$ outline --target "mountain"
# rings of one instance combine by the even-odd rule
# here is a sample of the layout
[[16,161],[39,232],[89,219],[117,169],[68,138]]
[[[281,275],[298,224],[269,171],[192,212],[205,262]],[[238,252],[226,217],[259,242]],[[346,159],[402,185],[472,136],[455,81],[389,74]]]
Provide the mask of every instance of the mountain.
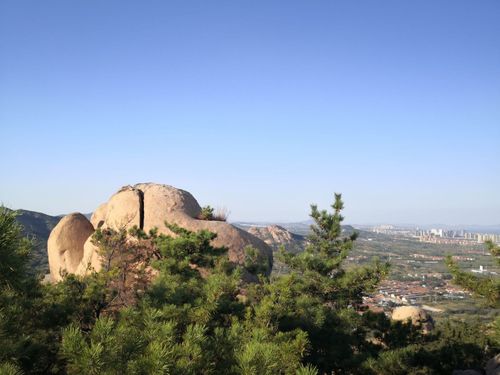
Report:
[[310,225],[312,224],[312,220],[305,220],[307,221],[295,222],[234,222],[233,224],[247,231],[251,227],[262,228],[271,226],[276,225],[281,227],[288,231],[304,236],[308,235],[310,231]]
[[48,269],[47,241],[51,231],[63,216],[52,216],[37,212],[25,210],[16,210],[16,220],[22,225],[24,235],[31,239],[33,242],[33,249],[30,267],[32,269],[36,272],[47,273]]
[[271,247],[276,252],[282,244],[287,251],[296,253],[303,250],[307,242],[305,236],[293,233],[281,226],[277,225],[271,225],[263,227],[245,227],[244,229],[255,236],[261,239]]

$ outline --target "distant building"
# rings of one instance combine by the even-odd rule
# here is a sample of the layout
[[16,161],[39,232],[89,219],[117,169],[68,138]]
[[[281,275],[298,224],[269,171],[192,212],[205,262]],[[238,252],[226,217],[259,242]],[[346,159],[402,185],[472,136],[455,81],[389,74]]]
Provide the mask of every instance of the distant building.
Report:
[[484,234],[478,233],[480,234],[475,234],[476,236],[475,240],[476,239],[478,243],[483,243],[489,240],[490,241],[492,241],[496,243],[500,243],[500,235],[496,234]]
[[443,237],[443,229],[431,229],[430,234],[439,237]]
[[471,272],[476,273],[482,273],[486,272],[486,268],[485,270],[484,268],[481,264],[479,267],[479,269],[472,269]]

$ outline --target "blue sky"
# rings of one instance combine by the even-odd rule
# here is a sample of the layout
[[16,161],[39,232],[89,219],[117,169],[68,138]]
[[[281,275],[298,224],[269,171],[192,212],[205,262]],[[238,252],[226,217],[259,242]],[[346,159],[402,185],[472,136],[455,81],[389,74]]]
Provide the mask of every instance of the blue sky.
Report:
[[0,200],[7,206],[55,214],[73,211],[90,212],[122,185],[146,181],[164,182],[190,191],[202,205],[227,206],[232,220],[293,221],[307,219],[310,203],[328,206],[334,192],[343,192],[348,223],[399,223],[500,224],[500,2],[496,0],[350,1],[50,1],[3,0],[0,4]]

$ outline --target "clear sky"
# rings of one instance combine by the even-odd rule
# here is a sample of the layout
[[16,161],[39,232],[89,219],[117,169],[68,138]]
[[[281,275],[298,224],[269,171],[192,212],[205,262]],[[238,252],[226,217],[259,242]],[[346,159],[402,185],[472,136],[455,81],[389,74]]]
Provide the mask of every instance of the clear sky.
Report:
[[0,9],[0,201],[12,208],[22,208],[56,214],[74,211],[90,212],[123,185],[149,181],[165,183],[190,191],[202,205],[227,206],[231,220],[293,221],[306,219],[312,201],[326,207],[335,191],[345,195],[347,223],[395,223],[500,224],[500,0],[290,1],[201,1],[1,0]]

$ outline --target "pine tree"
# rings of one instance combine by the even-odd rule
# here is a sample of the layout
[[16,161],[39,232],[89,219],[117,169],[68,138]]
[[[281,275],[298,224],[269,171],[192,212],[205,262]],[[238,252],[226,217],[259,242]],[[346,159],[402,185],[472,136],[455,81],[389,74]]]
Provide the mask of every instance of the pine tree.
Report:
[[335,194],[335,199],[332,205],[333,213],[318,209],[316,205],[312,205],[310,215],[314,222],[311,226],[311,234],[308,238],[309,243],[304,252],[297,254],[280,251],[284,262],[296,273],[302,275],[307,284],[307,288],[326,303],[338,308],[351,306],[356,307],[361,303],[363,294],[371,290],[388,274],[388,264],[384,264],[375,259],[371,266],[363,267],[355,267],[348,270],[344,267],[344,262],[352,249],[358,235],[356,231],[349,235],[342,235],[342,223],[345,218],[341,215],[344,205],[340,194]]
[[[473,292],[477,296],[485,299],[490,306],[500,306],[500,278],[496,277],[484,277],[476,276],[468,272],[460,270],[458,264],[453,260],[451,256],[448,256],[446,260],[447,265],[453,277],[454,282],[468,290]],[[500,265],[500,247],[491,241],[487,241],[485,244],[498,265]]]
[[29,256],[31,249],[31,244],[29,240],[22,235],[22,229],[18,223],[14,212],[6,209],[5,207],[0,207],[0,288],[3,289],[21,290],[30,279],[27,276],[27,267]]
[[357,311],[364,294],[372,290],[388,272],[388,265],[375,260],[371,265],[347,268],[344,263],[358,234],[344,235],[341,226],[343,219],[341,213],[343,206],[340,194],[336,194],[331,213],[318,209],[316,205],[311,205],[311,216],[314,222],[312,226],[308,245],[304,252],[297,254],[287,253],[283,248],[280,252],[281,260],[290,268],[290,273],[267,281],[261,286],[256,286],[250,293],[256,325],[280,332],[290,332],[298,330],[305,333],[310,343],[305,353],[305,359],[321,371],[327,373],[334,371],[351,371],[363,360],[358,354],[366,345],[366,331],[362,326],[362,319]]
[[[454,282],[466,289],[474,293],[475,296],[484,300],[489,306],[493,307],[500,308],[500,277],[480,277],[464,271],[460,269],[457,263],[453,260],[451,256],[448,256],[446,260],[447,266],[453,277]],[[500,347],[500,315],[490,324],[489,329],[489,334],[493,341]],[[497,264],[500,265],[500,246],[488,240],[485,244]]]
[[[175,225],[167,224],[175,236],[157,235],[156,231],[147,234],[137,229],[131,231],[135,239],[127,240],[123,233],[110,230],[97,232],[93,242],[100,247],[105,266],[102,271],[85,278],[105,280],[102,287],[105,291],[99,315],[91,326],[74,323],[64,330],[60,354],[68,363],[67,370],[69,374],[213,374],[275,374],[290,373],[301,367],[301,361],[308,342],[306,334],[299,331],[283,333],[265,329],[256,330],[253,323],[245,312],[245,305],[241,300],[241,277],[243,270],[229,263],[224,248],[215,248],[210,244],[216,235],[207,231],[192,232]],[[145,283],[138,284],[132,281],[123,283],[123,280],[137,280],[137,271],[152,268],[155,274]],[[251,260],[259,261],[258,257],[250,257],[246,265],[250,269],[259,269],[259,265],[252,264]],[[130,301],[119,306],[110,302],[119,298]],[[124,298],[124,294],[131,295],[134,289],[133,298]]]
[[[211,246],[216,234],[206,231],[191,232],[176,225],[166,224],[173,236],[159,235],[157,229],[146,233],[136,227],[129,231],[97,230],[93,238],[103,260],[102,270],[86,276],[66,275],[62,282],[52,285],[43,285],[26,273],[25,264],[29,247],[11,213],[0,211],[0,259],[5,259],[5,273],[0,276],[0,373],[13,374],[221,374],[357,374],[447,374],[461,365],[471,367],[481,364],[486,352],[498,350],[500,343],[482,334],[480,325],[443,324],[433,333],[424,335],[410,324],[390,321],[385,315],[363,310],[362,295],[373,290],[388,271],[388,265],[375,260],[368,266],[346,265],[347,256],[353,248],[357,235],[343,233],[342,198],[336,193],[331,212],[311,206],[312,227],[309,244],[303,253],[293,255],[282,250],[280,254],[290,271],[284,275],[268,277],[267,265],[253,248],[245,248],[245,262],[240,267],[228,261],[225,248]],[[255,273],[254,283],[243,282],[242,274]],[[488,296],[498,290],[481,286],[481,295]],[[498,246],[488,244],[494,257],[500,256]],[[465,278],[457,268],[455,274]],[[468,285],[476,286],[471,278]]]

